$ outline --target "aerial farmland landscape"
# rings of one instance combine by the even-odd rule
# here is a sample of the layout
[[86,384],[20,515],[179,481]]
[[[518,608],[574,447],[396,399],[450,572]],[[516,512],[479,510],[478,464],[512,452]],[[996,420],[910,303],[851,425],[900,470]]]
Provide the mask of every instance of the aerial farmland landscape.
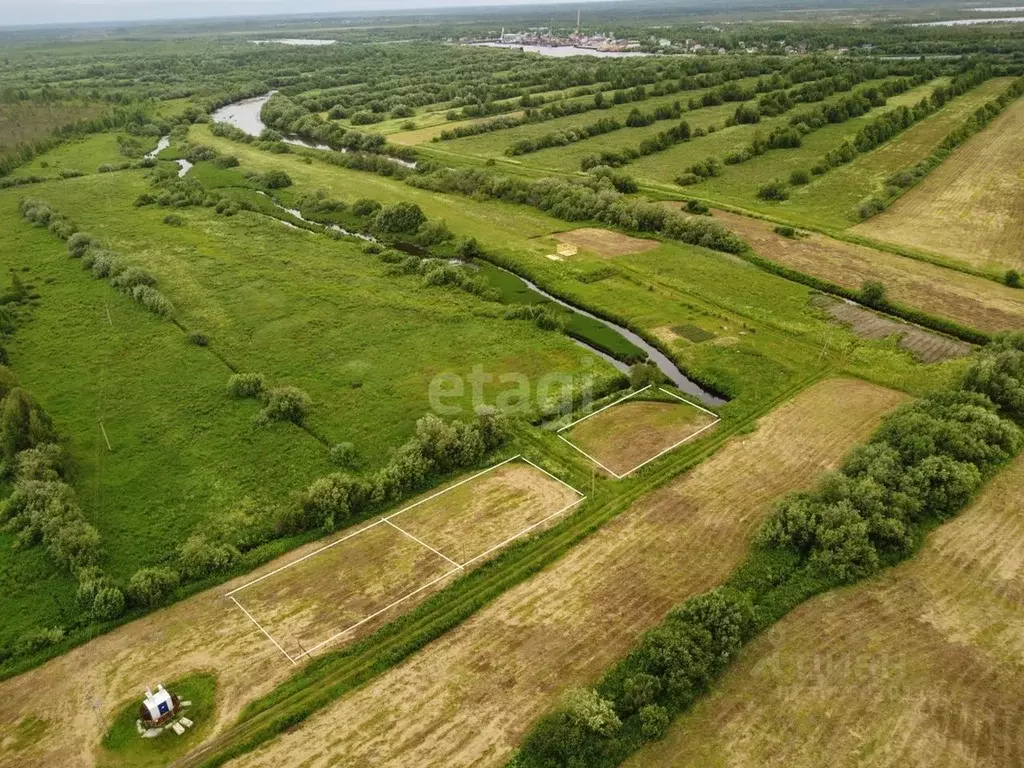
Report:
[[887,766],[1010,768],[1024,759],[1024,8],[934,0],[890,2],[609,0],[589,3],[419,0],[179,3],[48,0],[0,12],[0,768],[701,768]]

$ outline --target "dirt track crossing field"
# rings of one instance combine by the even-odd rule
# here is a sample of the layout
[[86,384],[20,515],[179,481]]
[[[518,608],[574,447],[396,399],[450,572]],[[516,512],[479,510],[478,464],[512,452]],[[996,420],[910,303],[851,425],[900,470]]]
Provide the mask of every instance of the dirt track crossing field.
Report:
[[967,326],[990,332],[1024,329],[1024,292],[999,285],[990,280],[961,273],[926,263],[812,233],[805,238],[795,240],[776,234],[770,222],[716,210],[715,218],[746,240],[759,255],[783,265],[852,289],[860,289],[865,280],[880,280],[886,287],[889,296],[896,301],[929,313],[949,318]]
[[[114,711],[146,687],[180,678],[194,671],[209,670],[218,675],[217,729],[236,718],[245,703],[268,692],[296,669],[226,595],[249,582],[321,549],[328,542],[318,541],[295,550],[248,574],[116,629],[29,672],[0,683],[0,768],[86,768],[96,764],[96,752]],[[533,467],[516,460],[411,509],[419,514],[406,520],[411,530],[436,533],[436,540],[445,544],[452,533],[461,531],[467,556],[475,556],[579,498],[577,494]],[[396,595],[406,574],[424,568],[436,556],[418,545],[400,550],[408,556],[399,563],[398,574],[383,573],[372,557],[385,553],[384,539],[370,539],[333,574],[328,566],[339,562],[311,557],[302,563],[317,563],[316,586],[333,588],[330,601],[319,601],[312,607],[326,623],[336,615],[388,604],[373,599]],[[36,744],[25,750],[15,750],[16,741],[4,739],[26,717],[47,721],[46,730]],[[360,637],[402,613],[431,593],[427,590],[362,627],[344,641]],[[283,589],[302,593],[306,582],[285,580]],[[361,562],[369,568],[366,574],[352,568]],[[298,612],[287,620],[299,622]],[[272,576],[259,585],[274,583]],[[237,596],[246,601],[245,589]]]
[[1024,268],[1024,140],[1024,99],[1018,99],[985,129],[952,154],[922,182],[904,195],[887,211],[855,227],[852,231],[872,237],[949,256],[979,268],[991,268],[998,271]]
[[1024,456],[997,476],[968,510],[930,535],[924,548],[913,560],[862,585],[821,596],[800,607],[753,643],[708,698],[673,726],[665,740],[648,747],[625,765],[629,768],[677,768],[701,766],[817,768],[826,754],[830,766],[906,766],[910,768],[1007,768],[1024,764],[1024,519],[1020,507],[1020,489],[1024,479]]
[[773,500],[788,490],[811,485],[822,471],[835,465],[854,443],[868,436],[883,414],[903,399],[901,394],[855,380],[831,380],[816,385],[762,419],[754,433],[734,439],[703,465],[648,496],[574,548],[558,562],[513,589],[454,630],[361,689],[325,708],[277,741],[230,764],[245,766],[278,766],[287,759],[306,768],[372,766],[376,768],[479,768],[502,765],[529,726],[569,686],[592,681],[673,605],[722,581],[743,556],[751,536]]

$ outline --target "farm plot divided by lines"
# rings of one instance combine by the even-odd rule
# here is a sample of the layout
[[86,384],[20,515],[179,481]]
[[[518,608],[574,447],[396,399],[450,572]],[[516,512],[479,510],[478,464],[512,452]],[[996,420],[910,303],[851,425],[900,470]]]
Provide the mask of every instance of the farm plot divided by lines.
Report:
[[680,402],[636,400],[636,396],[651,389],[649,385],[560,429],[558,437],[617,479],[624,478],[657,458],[714,427],[720,419],[716,414],[663,388],[657,390]]
[[315,551],[238,587],[227,595],[292,664],[332,643],[353,637],[357,631],[398,606],[425,595],[450,576],[479,564],[514,540],[537,529],[581,502],[585,496],[519,455],[469,477],[389,515],[343,535]]

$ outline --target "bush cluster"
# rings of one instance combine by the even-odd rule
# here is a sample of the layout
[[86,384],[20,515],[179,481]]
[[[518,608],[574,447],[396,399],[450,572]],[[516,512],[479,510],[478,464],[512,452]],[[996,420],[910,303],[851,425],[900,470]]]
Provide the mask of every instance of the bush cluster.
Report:
[[38,226],[45,226],[53,233],[65,240],[69,255],[81,261],[83,268],[88,269],[98,279],[107,279],[114,288],[127,295],[147,310],[161,317],[168,318],[173,314],[173,304],[155,288],[156,280],[143,270],[125,265],[112,252],[102,249],[93,237],[81,231],[69,220],[53,211],[46,202],[25,198],[20,203],[21,212],[26,219]]
[[491,409],[481,409],[472,422],[456,421],[446,422],[433,414],[424,415],[417,423],[414,436],[393,454],[387,465],[369,477],[356,477],[343,473],[334,473],[315,480],[301,495],[299,503],[287,509],[279,521],[279,530],[289,533],[318,529],[329,531],[336,529],[352,518],[361,515],[373,505],[383,505],[404,497],[426,485],[437,477],[475,465],[500,446],[508,436],[508,425],[505,419]]
[[669,238],[726,252],[737,253],[743,249],[743,242],[716,222],[671,211],[662,205],[630,198],[620,193],[607,178],[590,178],[571,180],[549,178],[537,180],[499,175],[483,170],[459,169],[439,169],[429,173],[417,174],[408,179],[408,183],[418,187],[446,193],[455,192],[477,197],[498,199],[532,206],[568,221],[595,220],[611,226],[634,231],[659,233]]

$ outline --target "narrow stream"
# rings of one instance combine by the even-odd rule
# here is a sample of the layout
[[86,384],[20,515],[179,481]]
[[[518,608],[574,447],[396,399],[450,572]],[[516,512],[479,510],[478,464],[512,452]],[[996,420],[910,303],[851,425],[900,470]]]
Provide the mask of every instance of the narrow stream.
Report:
[[[509,272],[538,294],[572,311],[593,319],[611,329],[646,353],[650,361],[679,389],[698,398],[708,405],[715,406],[724,405],[727,401],[707,391],[690,379],[664,354],[637,334],[628,329],[590,313],[550,294],[528,280]],[[274,91],[261,96],[243,100],[220,108],[212,114],[212,120],[229,123],[254,136],[260,135],[265,127],[260,117],[260,111]],[[337,225],[325,225],[305,219],[299,210],[284,207],[271,196],[258,192],[268,197],[277,208],[290,214],[298,220],[370,242],[377,242],[372,236],[348,231]],[[579,340],[573,340],[623,372],[628,372],[629,366],[607,354]],[[316,149],[332,149],[324,145],[314,145],[298,139],[285,139],[289,143]],[[184,167],[179,175],[184,175],[189,168]],[[161,150],[159,145],[154,154]],[[394,161],[409,165],[403,161]]]
[[[155,158],[164,150],[170,146],[170,135],[160,137],[156,148],[145,155],[145,158]],[[178,178],[185,176],[194,165],[189,161],[184,159],[179,159],[175,161],[179,166]]]
[[[689,378],[663,353],[633,331],[591,313],[554,296],[523,277],[516,275],[527,287],[551,301],[580,314],[593,319],[610,328],[646,353],[653,364],[680,390],[697,397],[707,404],[715,406],[724,405],[727,401],[705,390]],[[628,371],[628,367],[616,361],[618,369]],[[587,346],[605,359],[610,359],[607,355]]]

